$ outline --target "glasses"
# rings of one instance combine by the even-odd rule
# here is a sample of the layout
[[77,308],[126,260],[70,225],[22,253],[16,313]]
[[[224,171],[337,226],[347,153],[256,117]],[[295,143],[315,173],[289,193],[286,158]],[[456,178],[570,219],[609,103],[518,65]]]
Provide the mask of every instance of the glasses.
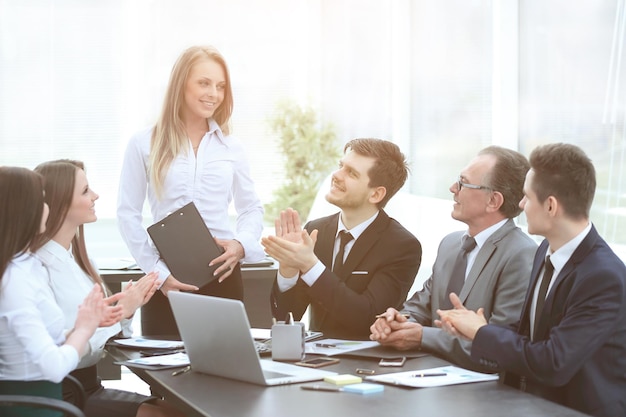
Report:
[[463,182],[461,178],[462,177],[458,177],[457,182],[459,192],[464,186],[464,188],[480,190],[488,190],[492,191],[493,189],[490,187],[485,186],[481,185],[476,185],[468,183]]

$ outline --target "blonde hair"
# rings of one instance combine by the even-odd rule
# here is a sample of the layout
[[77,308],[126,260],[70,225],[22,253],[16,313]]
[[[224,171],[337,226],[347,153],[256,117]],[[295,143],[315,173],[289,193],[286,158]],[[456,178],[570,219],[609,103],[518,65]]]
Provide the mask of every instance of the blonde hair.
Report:
[[173,67],[165,96],[161,114],[153,130],[149,158],[149,172],[150,178],[158,197],[163,187],[163,181],[165,174],[174,158],[188,147],[187,136],[180,112],[184,101],[184,90],[191,68],[200,61],[208,59],[220,64],[224,71],[226,82],[223,101],[212,117],[226,136],[230,133],[229,123],[233,108],[233,97],[228,68],[224,58],[217,49],[211,46],[194,46],[185,50],[178,59]]

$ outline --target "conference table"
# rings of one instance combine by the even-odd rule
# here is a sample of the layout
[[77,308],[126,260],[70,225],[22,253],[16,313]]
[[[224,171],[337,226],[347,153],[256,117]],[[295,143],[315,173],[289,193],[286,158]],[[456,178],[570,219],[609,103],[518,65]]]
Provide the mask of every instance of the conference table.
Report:
[[[306,383],[266,387],[190,371],[173,376],[173,369],[151,370],[132,368],[130,369],[167,400],[181,409],[187,416],[236,417],[294,417],[357,416],[405,417],[412,416],[437,417],[526,417],[530,416],[573,417],[586,415],[573,410],[493,381],[417,389],[386,385],[383,392],[365,395],[343,392],[310,391],[301,389],[301,385],[312,385]],[[447,365],[447,361],[429,355],[408,360],[402,368],[379,368],[377,358],[340,357],[340,363],[323,368],[343,374],[355,374],[357,368],[373,369],[378,374],[401,371],[418,370]],[[118,360],[138,357],[139,353],[126,349],[111,347],[109,353]]]

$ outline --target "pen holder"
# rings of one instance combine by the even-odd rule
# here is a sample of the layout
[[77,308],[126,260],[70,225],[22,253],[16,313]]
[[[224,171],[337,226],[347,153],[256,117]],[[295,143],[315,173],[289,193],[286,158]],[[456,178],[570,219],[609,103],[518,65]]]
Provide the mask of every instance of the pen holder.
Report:
[[305,351],[305,332],[304,323],[300,322],[296,322],[292,324],[287,324],[284,322],[278,322],[271,327],[272,360],[281,361],[299,361],[304,357]]

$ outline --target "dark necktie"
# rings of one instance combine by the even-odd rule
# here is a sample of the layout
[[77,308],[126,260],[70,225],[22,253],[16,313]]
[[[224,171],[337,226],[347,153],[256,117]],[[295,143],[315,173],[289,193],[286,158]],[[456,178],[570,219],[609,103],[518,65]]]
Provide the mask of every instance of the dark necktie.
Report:
[[554,266],[550,260],[550,256],[548,255],[545,262],[544,267],[544,271],[537,298],[535,312],[534,323],[533,340],[537,332],[538,324],[540,320],[540,316],[542,312],[549,285],[551,281],[553,274],[554,270]]
[[453,307],[449,299],[449,294],[452,292],[459,295],[462,288],[465,282],[465,277],[467,266],[467,254],[477,245],[475,240],[472,236],[465,235],[463,238],[461,249],[457,255],[454,266],[445,296],[445,300],[442,301],[442,309],[449,309]]
[[340,274],[340,271],[343,266],[344,261],[345,247],[347,243],[353,239],[353,236],[348,232],[344,230],[339,232],[340,244],[339,249],[334,261],[333,268],[333,272],[338,275]]

